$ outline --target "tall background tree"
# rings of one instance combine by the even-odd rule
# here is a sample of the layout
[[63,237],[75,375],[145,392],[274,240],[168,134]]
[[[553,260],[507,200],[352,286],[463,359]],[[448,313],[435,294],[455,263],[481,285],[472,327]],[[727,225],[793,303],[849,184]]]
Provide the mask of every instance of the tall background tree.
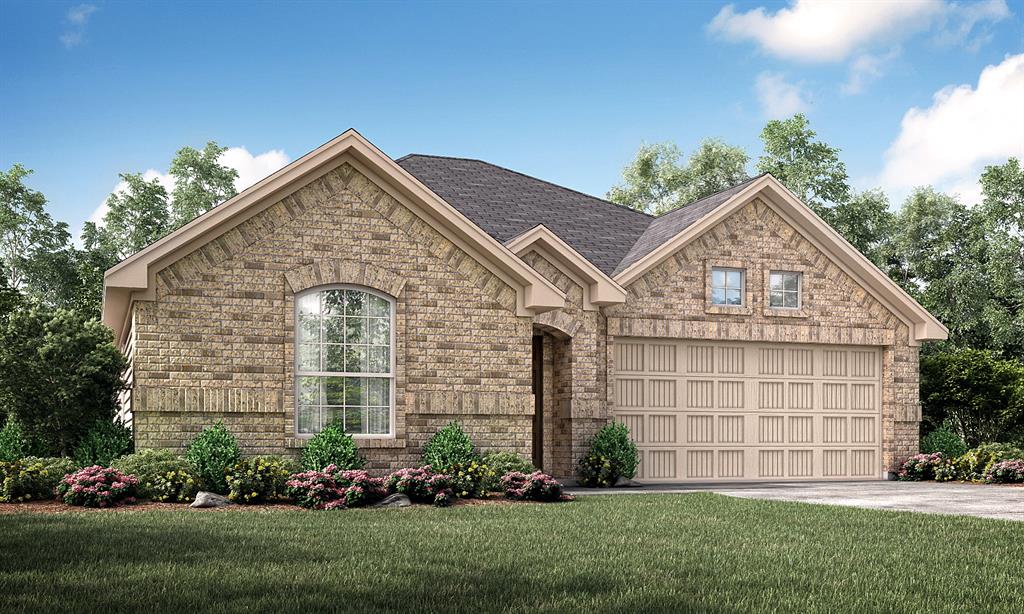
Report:
[[178,151],[171,163],[169,173],[174,179],[174,187],[171,200],[171,226],[176,229],[235,195],[235,182],[239,173],[234,169],[220,164],[219,160],[226,148],[220,146],[215,142],[209,141],[201,151],[187,146]]
[[741,149],[727,144],[717,139],[705,139],[684,164],[682,151],[674,143],[661,143],[641,146],[633,161],[623,171],[623,183],[612,188],[607,195],[608,199],[636,210],[660,215],[681,207],[736,184],[747,178],[746,166],[750,157]]

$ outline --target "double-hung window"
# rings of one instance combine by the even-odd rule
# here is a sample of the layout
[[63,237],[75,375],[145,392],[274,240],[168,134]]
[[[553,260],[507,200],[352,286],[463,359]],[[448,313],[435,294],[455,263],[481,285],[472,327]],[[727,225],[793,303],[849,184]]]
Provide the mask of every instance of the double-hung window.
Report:
[[331,422],[341,424],[346,432],[356,436],[386,436],[392,434],[394,385],[394,301],[386,296],[362,289],[343,287],[308,291],[296,297],[297,432],[301,435],[317,433]]
[[742,269],[718,267],[713,267],[711,275],[711,301],[712,305],[729,306],[743,306],[744,286],[744,273]]
[[801,296],[802,275],[798,272],[790,272],[772,271],[769,275],[769,308],[797,309],[801,307]]

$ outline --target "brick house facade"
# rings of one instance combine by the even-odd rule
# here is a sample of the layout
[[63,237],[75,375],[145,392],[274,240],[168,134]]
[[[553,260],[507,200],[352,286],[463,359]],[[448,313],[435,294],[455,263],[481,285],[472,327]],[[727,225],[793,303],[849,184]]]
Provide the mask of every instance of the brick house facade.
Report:
[[[297,454],[309,436],[328,420],[344,420],[375,471],[417,464],[424,442],[446,422],[458,420],[483,450],[514,450],[556,475],[569,475],[596,429],[616,418],[629,424],[642,451],[641,477],[648,480],[882,477],[898,459],[917,451],[919,342],[945,337],[945,329],[774,180],[764,175],[658,219],[478,161],[420,156],[392,160],[351,130],[108,271],[105,282],[104,317],[130,358],[130,390],[122,411],[132,420],[137,447],[182,449],[200,429],[220,419],[237,435],[245,453]],[[799,280],[798,309],[769,305],[780,270]],[[739,305],[718,305],[720,289],[711,289],[722,271],[735,271],[743,283]]]

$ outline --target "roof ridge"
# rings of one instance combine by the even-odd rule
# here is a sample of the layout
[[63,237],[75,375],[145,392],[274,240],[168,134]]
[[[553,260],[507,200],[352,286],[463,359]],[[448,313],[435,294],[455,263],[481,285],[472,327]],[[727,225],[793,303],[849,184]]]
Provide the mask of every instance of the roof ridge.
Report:
[[749,177],[742,181],[702,197],[698,199],[684,204],[676,208],[653,217],[656,220],[664,219],[673,214],[684,210],[700,203],[706,200],[722,194],[729,191],[743,186],[769,174],[766,172],[755,176]]
[[412,157],[420,157],[459,160],[479,163],[524,177],[531,180],[546,184],[561,190],[574,193],[594,200],[599,202],[617,207],[643,216],[653,221],[656,217],[643,211],[635,210],[625,205],[602,198],[540,178],[481,159],[465,157],[410,153],[396,160],[397,163]]

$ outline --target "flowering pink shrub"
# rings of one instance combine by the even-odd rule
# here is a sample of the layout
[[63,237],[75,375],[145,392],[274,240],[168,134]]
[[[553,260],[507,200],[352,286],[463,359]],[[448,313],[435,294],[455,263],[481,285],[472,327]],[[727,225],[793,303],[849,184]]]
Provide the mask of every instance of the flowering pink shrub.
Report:
[[138,479],[132,475],[126,475],[114,469],[95,465],[64,476],[56,488],[57,498],[67,504],[91,507],[111,507],[121,504],[127,504],[136,502]]
[[511,499],[541,501],[548,502],[561,500],[563,495],[563,485],[550,476],[540,471],[529,474],[518,472],[508,472],[500,480],[507,497]]
[[926,481],[935,479],[935,471],[947,462],[942,453],[937,452],[932,454],[918,454],[904,461],[897,473],[897,479],[905,481]]
[[291,475],[286,483],[287,493],[300,506],[312,509],[323,509],[327,510],[363,506],[378,500],[386,494],[383,479],[370,477],[365,470],[352,470],[342,471],[332,464],[319,471],[307,471]]
[[1011,460],[1005,460],[994,464],[985,475],[986,482],[993,483],[1024,483],[1024,459],[1015,459]]
[[421,467],[401,469],[389,475],[385,482],[388,492],[405,494],[412,502],[429,503],[442,507],[451,505],[455,497],[451,477],[445,474],[434,473],[429,465]]

